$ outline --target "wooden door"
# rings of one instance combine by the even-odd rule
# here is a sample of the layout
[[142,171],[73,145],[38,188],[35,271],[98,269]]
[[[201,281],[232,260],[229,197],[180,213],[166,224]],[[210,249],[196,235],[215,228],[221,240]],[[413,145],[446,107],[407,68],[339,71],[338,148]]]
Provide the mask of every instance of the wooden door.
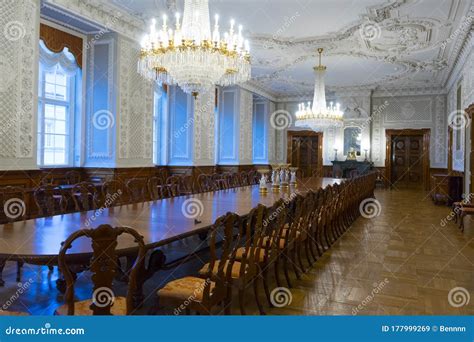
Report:
[[321,143],[320,139],[322,139],[321,134],[313,132],[301,131],[303,132],[289,132],[288,141],[288,162],[292,167],[296,167],[300,170],[298,172],[300,177],[310,177],[319,175],[322,166]]
[[423,135],[413,135],[411,136],[397,136],[392,138],[392,183],[397,187],[401,186],[405,187],[420,188],[423,184]]

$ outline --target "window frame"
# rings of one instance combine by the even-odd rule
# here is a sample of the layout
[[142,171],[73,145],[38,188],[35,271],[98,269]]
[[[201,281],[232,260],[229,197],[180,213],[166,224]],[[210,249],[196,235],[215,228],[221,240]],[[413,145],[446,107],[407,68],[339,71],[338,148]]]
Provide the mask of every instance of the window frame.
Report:
[[[66,100],[53,99],[45,97],[46,74],[52,72],[45,69],[40,62],[38,101],[38,127],[37,131],[38,141],[38,149],[37,147],[38,158],[37,163],[40,168],[59,167],[69,167],[73,166],[74,156],[74,144],[75,132],[74,127],[75,117],[76,85],[76,79],[77,75],[69,76],[63,72],[63,74],[66,78]],[[45,111],[46,105],[61,106],[65,107],[66,134],[51,133],[52,136],[65,136],[65,143],[66,163],[61,163],[45,164],[44,160],[45,150],[45,138],[47,134],[45,132]],[[61,68],[60,65],[56,65],[55,74]]]

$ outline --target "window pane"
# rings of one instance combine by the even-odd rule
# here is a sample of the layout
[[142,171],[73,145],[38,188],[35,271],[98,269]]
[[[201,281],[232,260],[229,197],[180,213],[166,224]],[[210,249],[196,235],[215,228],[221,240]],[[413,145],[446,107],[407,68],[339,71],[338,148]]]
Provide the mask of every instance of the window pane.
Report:
[[66,146],[66,142],[65,137],[66,136],[56,135],[54,140],[55,148],[60,149],[61,149],[65,150]]
[[45,107],[45,118],[53,118],[54,120],[54,114],[55,106],[50,104],[46,104]]
[[44,164],[47,165],[53,165],[54,163],[54,152],[48,149],[47,151],[45,148],[44,153]]
[[66,164],[66,156],[65,151],[56,151],[54,155],[55,156],[54,159],[56,165],[61,164]]
[[60,73],[57,73],[56,78],[56,83],[57,85],[66,86],[67,79],[65,75]]
[[45,97],[50,98],[55,98],[55,88],[54,84],[49,83],[45,83]]
[[48,83],[54,84],[55,82],[55,74],[53,73],[48,72],[46,73],[45,74],[45,82]]
[[45,133],[54,133],[54,120],[50,119],[45,119]]
[[66,120],[66,107],[64,106],[55,106],[56,112],[55,111],[56,115],[55,118],[58,120]]
[[66,123],[65,121],[57,120],[54,123],[54,133],[59,134],[66,134]]
[[61,100],[66,100],[66,87],[62,86],[56,86],[56,99]]

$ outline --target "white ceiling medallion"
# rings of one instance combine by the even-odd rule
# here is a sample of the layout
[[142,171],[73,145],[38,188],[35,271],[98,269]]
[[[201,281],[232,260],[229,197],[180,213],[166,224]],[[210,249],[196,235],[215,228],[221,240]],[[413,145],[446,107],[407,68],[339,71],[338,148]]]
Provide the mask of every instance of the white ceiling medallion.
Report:
[[219,19],[216,14],[214,28],[211,34],[208,0],[185,0],[182,27],[180,21],[180,15],[176,14],[175,26],[174,30],[167,26],[167,17],[164,15],[161,30],[157,31],[154,18],[149,33],[143,38],[141,55],[138,65],[138,72],[146,78],[155,80],[159,83],[176,84],[186,92],[196,97],[199,93],[207,92],[215,85],[228,86],[244,82],[250,79],[251,71],[250,63],[249,42],[242,37],[242,25],[236,33],[234,19],[230,23],[230,30],[221,35],[219,28]]
[[300,127],[309,127],[315,131],[322,131],[330,127],[343,127],[343,113],[340,109],[338,104],[334,105],[331,101],[329,108],[326,104],[325,85],[324,78],[326,71],[326,67],[321,64],[321,56],[324,49],[320,48],[318,49],[319,57],[319,65],[314,68],[316,75],[316,77],[312,107],[310,101],[306,106],[303,102],[299,105],[299,109],[296,113],[296,119],[295,126]]

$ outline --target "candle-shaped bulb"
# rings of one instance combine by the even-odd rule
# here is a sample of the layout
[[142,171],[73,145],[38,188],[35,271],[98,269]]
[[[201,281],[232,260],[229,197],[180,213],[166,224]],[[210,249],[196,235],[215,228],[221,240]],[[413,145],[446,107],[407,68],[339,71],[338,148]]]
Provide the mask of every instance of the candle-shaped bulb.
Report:
[[163,29],[166,30],[167,26],[167,16],[165,13],[163,16]]
[[247,40],[245,40],[245,49],[248,54],[250,51],[249,41]]
[[176,25],[176,30],[179,30],[180,26],[180,14],[178,11],[175,15]]
[[217,15],[216,13],[214,17],[215,23],[215,27],[218,27],[219,17],[218,13]]

